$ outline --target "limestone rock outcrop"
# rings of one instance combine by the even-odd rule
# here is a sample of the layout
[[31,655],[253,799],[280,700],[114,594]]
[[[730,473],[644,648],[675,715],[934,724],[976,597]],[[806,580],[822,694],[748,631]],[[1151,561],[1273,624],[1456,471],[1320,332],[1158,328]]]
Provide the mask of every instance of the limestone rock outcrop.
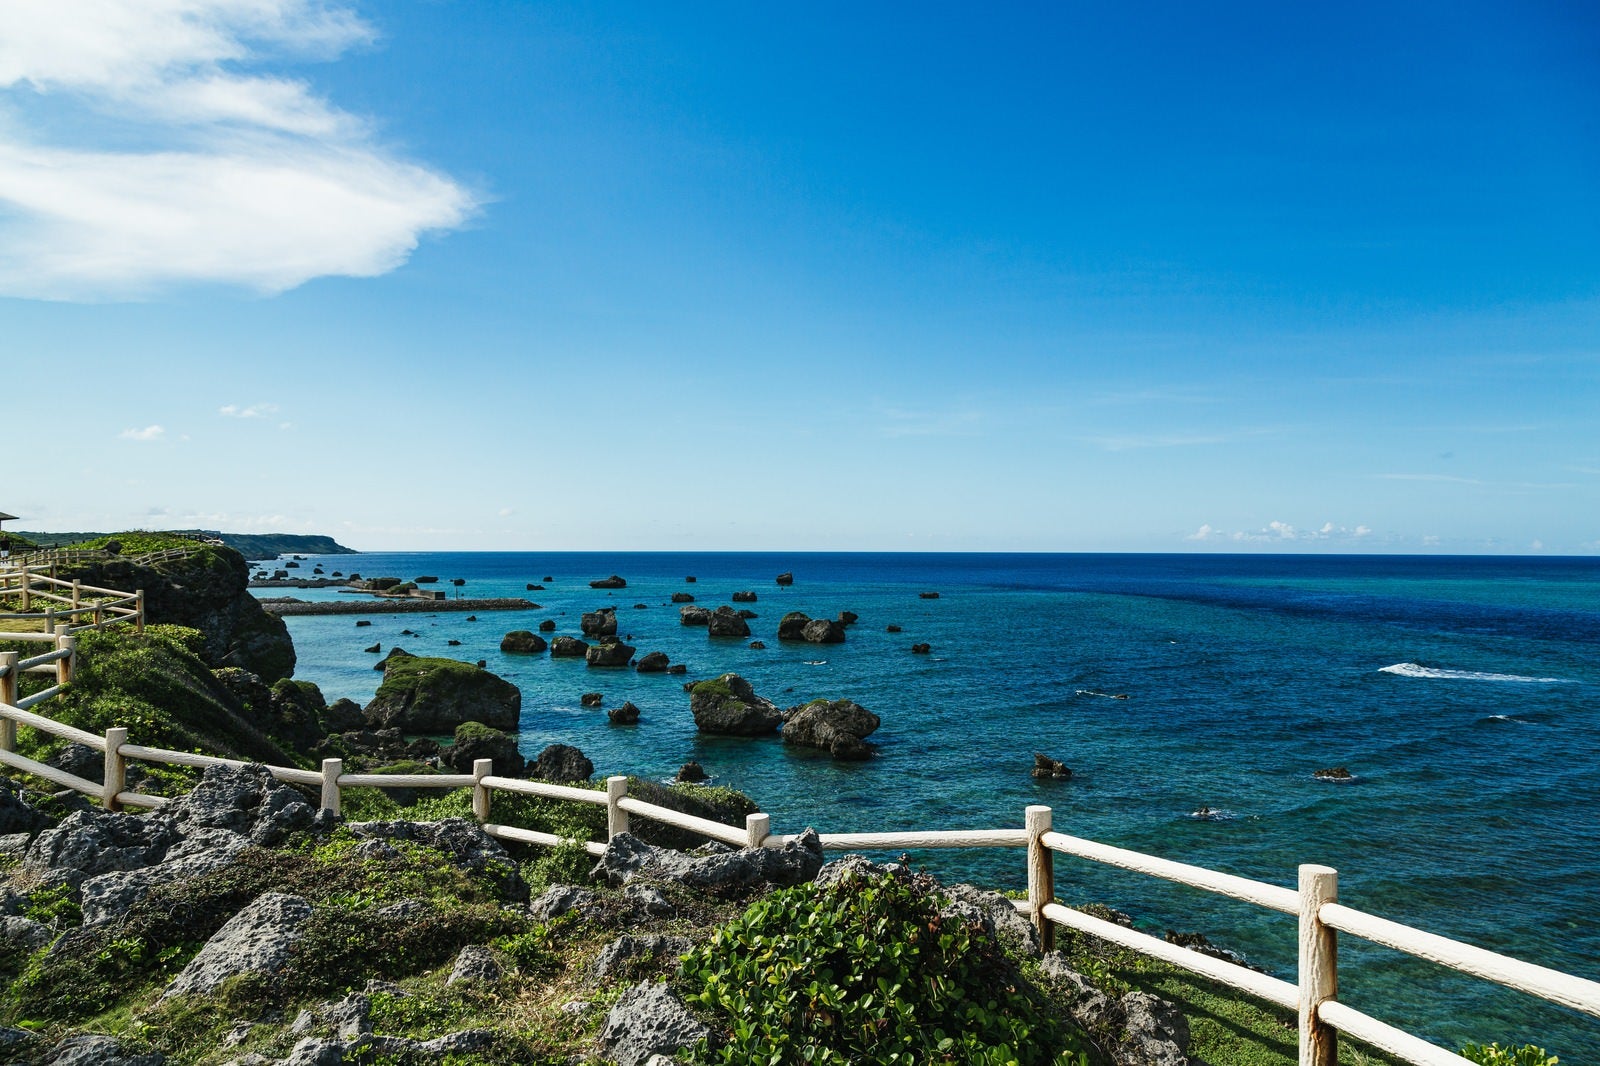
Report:
[[394,727],[410,733],[451,733],[464,722],[475,721],[499,730],[514,731],[520,725],[521,693],[517,686],[475,665],[448,659],[408,657],[389,659],[381,686],[363,712],[368,723],[377,728]]
[[735,673],[726,673],[717,678],[695,684],[691,690],[690,708],[699,731],[710,734],[740,736],[759,736],[774,733],[782,722],[782,712],[770,701],[757,695],[747,681]]
[[881,725],[879,717],[852,701],[845,699],[830,701],[820,699],[791,708],[784,714],[783,739],[785,744],[816,748],[826,751],[836,759],[857,761],[871,758],[873,748],[864,740]]

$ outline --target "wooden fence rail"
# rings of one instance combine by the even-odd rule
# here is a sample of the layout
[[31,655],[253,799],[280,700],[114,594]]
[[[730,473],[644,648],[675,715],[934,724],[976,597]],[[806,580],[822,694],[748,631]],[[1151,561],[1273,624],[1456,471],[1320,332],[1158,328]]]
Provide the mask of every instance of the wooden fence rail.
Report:
[[[1046,950],[1052,946],[1057,925],[1077,930],[1186,969],[1299,1014],[1299,1066],[1335,1066],[1339,1032],[1419,1066],[1457,1066],[1469,1060],[1339,1002],[1336,937],[1343,932],[1600,1018],[1600,984],[1377,917],[1338,903],[1337,871],[1309,863],[1298,868],[1298,888],[1292,889],[1124,849],[1053,831],[1051,807],[1029,806],[1020,828],[942,831],[827,833],[819,836],[825,850],[895,850],[949,848],[1015,848],[1027,852],[1028,893],[1014,905],[1034,921]],[[1058,853],[1186,885],[1297,917],[1299,949],[1294,983],[1178,946],[1055,902],[1054,857]],[[57,650],[25,661],[15,652],[0,652],[0,763],[96,798],[108,809],[157,808],[170,800],[127,790],[126,771],[129,760],[193,767],[246,765],[243,761],[131,744],[126,727],[114,727],[101,736],[58,723],[23,706],[48,697],[43,692],[19,701],[16,683],[26,663],[54,663],[61,679],[52,694],[69,680],[74,659],[71,634],[61,632]],[[629,829],[632,816],[644,817],[736,846],[780,847],[798,837],[771,833],[770,814],[750,814],[741,828],[671,810],[628,795],[626,776],[607,777],[603,790],[496,776],[490,760],[476,760],[471,774],[345,774],[341,759],[326,759],[318,770],[266,766],[277,779],[316,789],[321,807],[337,815],[342,809],[342,790],[349,787],[471,788],[474,816],[490,836],[522,843],[556,847],[570,842],[556,835],[496,823],[491,820],[494,793],[522,794],[602,806],[607,810],[607,840]],[[104,779],[94,782],[16,754],[16,727],[21,724],[104,753]],[[603,854],[604,841],[581,841],[588,854]]]
[[[0,612],[0,629],[9,621],[39,621],[44,632],[0,632],[0,640],[27,639],[48,639],[63,625],[72,630],[91,628],[98,629],[117,624],[131,624],[142,634],[145,626],[144,590],[129,592],[86,585],[79,581],[54,577],[54,567],[23,565],[0,569],[0,597],[20,599],[20,611]],[[34,601],[43,601],[44,610],[36,610]]]

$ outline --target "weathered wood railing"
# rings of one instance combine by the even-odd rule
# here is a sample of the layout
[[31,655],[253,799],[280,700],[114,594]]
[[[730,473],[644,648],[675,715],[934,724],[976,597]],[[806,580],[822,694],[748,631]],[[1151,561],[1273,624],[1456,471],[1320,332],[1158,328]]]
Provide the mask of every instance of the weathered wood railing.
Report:
[[[1027,898],[1014,904],[1032,918],[1047,949],[1053,942],[1056,925],[1074,929],[1186,969],[1299,1014],[1299,1066],[1335,1066],[1339,1032],[1419,1066],[1457,1066],[1469,1060],[1343,1004],[1337,998],[1337,933],[1343,932],[1600,1018],[1600,984],[1377,917],[1338,903],[1337,871],[1313,864],[1300,865],[1296,890],[1055,832],[1051,807],[1029,806],[1020,829],[820,834],[822,848],[836,851],[1014,847],[1027,852]],[[1059,853],[1171,881],[1297,917],[1299,948],[1295,983],[1187,949],[1055,902],[1054,857]],[[101,736],[58,723],[26,709],[55,693],[69,679],[73,661],[72,636],[63,633],[57,650],[25,660],[15,652],[0,652],[0,763],[99,799],[107,809],[159,807],[170,800],[126,789],[128,759],[199,768],[213,765],[244,766],[242,761],[133,744],[122,726]],[[319,770],[267,766],[277,779],[316,789],[321,807],[336,814],[342,810],[342,790],[350,787],[472,789],[473,814],[490,836],[523,843],[558,847],[567,842],[559,836],[491,822],[494,792],[539,796],[606,807],[608,839],[628,830],[634,814],[736,846],[779,847],[798,837],[771,833],[769,814],[750,814],[742,828],[688,815],[628,795],[626,776],[606,777],[604,790],[495,776],[490,760],[476,760],[471,774],[345,774],[341,759],[325,759]],[[18,723],[104,753],[103,780],[97,783],[21,756],[15,752]],[[58,670],[57,686],[18,700],[18,674],[41,668]],[[603,854],[605,842],[583,841],[587,853]]]
[[[102,628],[119,624],[132,624],[142,633],[146,621],[143,589],[130,592],[102,588],[55,577],[51,567],[15,566],[0,570],[0,598],[19,600],[20,611],[0,612],[0,630],[5,629],[8,622],[36,622],[42,625],[42,632],[0,632],[0,640],[52,639],[60,625],[69,629]],[[38,610],[35,600],[46,605]]]

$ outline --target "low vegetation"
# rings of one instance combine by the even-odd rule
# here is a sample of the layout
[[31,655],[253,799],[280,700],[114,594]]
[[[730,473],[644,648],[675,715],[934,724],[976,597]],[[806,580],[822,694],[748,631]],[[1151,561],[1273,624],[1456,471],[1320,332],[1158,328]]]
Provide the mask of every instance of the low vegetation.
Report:
[[982,927],[944,913],[948,903],[931,877],[900,872],[870,876],[849,874],[824,888],[809,885],[775,893],[753,904],[738,920],[721,928],[683,959],[679,972],[688,1002],[705,1009],[719,1024],[719,1038],[697,1047],[695,1061],[708,1063],[799,1062],[843,1065],[853,1063],[1087,1064],[1086,1041],[1021,973],[1018,965]]
[[[271,719],[266,713],[250,714],[240,698],[198,656],[204,640],[197,631],[178,626],[152,625],[141,635],[123,628],[103,631],[83,630],[77,636],[78,666],[65,692],[50,701],[48,712],[54,720],[100,735],[110,726],[126,726],[136,743],[286,765],[308,764],[308,759],[295,757],[254,723]],[[66,745],[63,739],[29,732],[18,746],[33,759],[47,758]]]

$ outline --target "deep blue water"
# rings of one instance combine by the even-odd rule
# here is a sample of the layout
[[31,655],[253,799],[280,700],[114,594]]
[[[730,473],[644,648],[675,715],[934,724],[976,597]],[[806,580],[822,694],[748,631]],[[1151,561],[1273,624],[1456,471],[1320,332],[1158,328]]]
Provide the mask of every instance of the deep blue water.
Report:
[[[530,596],[540,611],[372,617],[360,630],[351,616],[289,618],[302,678],[365,703],[379,682],[368,644],[486,662],[523,690],[522,749],[531,756],[555,741],[578,745],[604,774],[626,772],[668,779],[687,758],[758,800],[780,832],[1020,826],[1027,804],[1051,804],[1059,830],[1288,886],[1307,861],[1339,869],[1343,903],[1595,980],[1600,978],[1600,783],[1600,559],[1402,557],[729,553],[429,553],[322,557],[324,568],[380,576],[463,578],[466,596]],[[843,765],[787,749],[778,741],[698,737],[679,678],[499,653],[500,636],[550,617],[575,636],[582,611],[616,604],[621,630],[642,653],[660,649],[699,678],[733,669],[782,707],[817,697],[850,697],[881,716],[878,758]],[[1573,1064],[1600,1058],[1600,1022],[1345,938],[1341,948],[1341,998],[1376,1016],[1443,1042],[1537,1042]],[[1292,980],[1295,921],[1211,896],[1059,858],[1058,890],[1071,901],[1103,900],[1131,912],[1149,929],[1200,930]],[[744,589],[758,593],[752,630],[765,651],[680,625],[669,595],[686,590],[712,608]],[[937,873],[1018,888],[1026,876],[1020,852],[934,853],[917,857]],[[861,616],[842,646],[780,645],[775,624],[789,609],[830,617],[847,608]],[[578,703],[583,691],[603,691],[607,708],[630,699],[644,711],[639,726],[618,728]],[[1071,782],[1037,782],[1028,775],[1037,750],[1073,767]],[[1315,781],[1313,770],[1343,764],[1360,778],[1348,786]],[[624,591],[591,591],[587,582],[617,572],[629,581]],[[1203,804],[1225,813],[1215,821],[1191,816]],[[795,572],[792,588],[774,584],[781,571]],[[911,655],[910,644],[926,641],[933,655]],[[296,595],[349,598],[332,590]]]

